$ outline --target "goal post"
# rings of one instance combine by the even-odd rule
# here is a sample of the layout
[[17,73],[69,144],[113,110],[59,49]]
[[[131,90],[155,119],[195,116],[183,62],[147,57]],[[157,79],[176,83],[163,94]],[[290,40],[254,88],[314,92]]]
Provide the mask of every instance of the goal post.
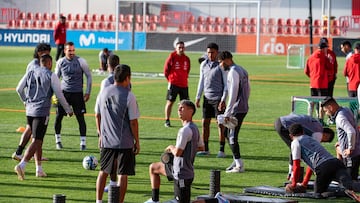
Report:
[[313,48],[317,46],[318,45],[310,44],[289,44],[287,50],[287,68],[290,69],[303,69],[305,68],[306,60],[311,54],[311,48]]

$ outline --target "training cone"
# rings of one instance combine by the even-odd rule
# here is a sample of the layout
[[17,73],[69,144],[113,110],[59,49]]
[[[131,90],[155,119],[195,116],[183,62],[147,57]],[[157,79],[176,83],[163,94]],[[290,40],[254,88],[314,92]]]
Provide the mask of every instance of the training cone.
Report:
[[19,126],[21,127],[17,128],[16,132],[24,133],[23,132],[25,131],[25,127]]

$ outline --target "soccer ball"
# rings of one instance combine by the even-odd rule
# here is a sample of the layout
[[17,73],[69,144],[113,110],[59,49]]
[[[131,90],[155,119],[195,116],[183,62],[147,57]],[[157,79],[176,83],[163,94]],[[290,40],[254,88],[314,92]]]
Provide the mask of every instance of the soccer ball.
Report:
[[98,164],[98,161],[95,156],[91,155],[87,155],[89,156],[85,156],[82,163],[84,169],[89,170],[95,170]]

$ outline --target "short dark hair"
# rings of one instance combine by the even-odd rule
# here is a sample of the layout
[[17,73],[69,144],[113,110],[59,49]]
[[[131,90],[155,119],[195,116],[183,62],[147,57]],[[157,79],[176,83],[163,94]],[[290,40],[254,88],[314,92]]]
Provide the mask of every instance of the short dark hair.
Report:
[[354,47],[354,49],[356,49],[360,51],[360,43],[356,43]]
[[303,126],[302,128],[301,124],[297,123],[293,123],[295,124],[290,125],[289,129],[289,133],[294,136],[302,135],[303,133]]
[[121,65],[116,66],[114,72],[114,78],[116,82],[121,82],[125,81],[126,78],[131,75],[131,71],[129,66],[125,64],[121,64]]
[[64,48],[66,46],[74,46],[74,43],[71,41],[67,42],[64,44]]
[[329,140],[326,142],[332,142],[334,138],[335,134],[333,130],[330,128],[327,127],[323,128],[323,133],[327,133],[329,136]]
[[350,47],[351,47],[351,42],[347,40],[343,41],[342,41],[341,45],[345,46],[346,45]]
[[39,43],[35,48],[33,56],[33,58],[39,58],[38,53],[39,52],[45,51],[49,51],[49,52],[51,51],[51,47],[50,44],[46,43]]
[[336,103],[335,99],[333,97],[329,96],[328,96],[324,98],[321,103],[321,107],[323,107],[329,104]]
[[185,45],[183,41],[179,41],[175,44],[177,45],[182,44],[180,45]]
[[110,55],[108,59],[110,67],[113,68],[115,68],[118,64],[119,66],[120,60],[120,59],[117,55],[113,54],[115,55]]
[[218,58],[220,60],[228,59],[232,59],[233,56],[232,55],[229,51],[221,51],[223,52],[219,53]]
[[45,55],[40,56],[40,62],[41,66],[45,66],[43,65],[49,62],[52,61],[52,57],[48,54],[43,54]]
[[196,113],[196,109],[195,105],[192,101],[185,99],[184,99],[180,101],[180,105],[184,105],[191,108],[193,111],[192,115],[194,115]]
[[108,48],[104,48],[103,51],[104,52],[108,52],[109,51]]
[[219,46],[215,43],[209,43],[207,46],[207,48],[218,50],[219,50]]
[[65,19],[66,21],[66,17],[64,15],[60,15],[60,19]]

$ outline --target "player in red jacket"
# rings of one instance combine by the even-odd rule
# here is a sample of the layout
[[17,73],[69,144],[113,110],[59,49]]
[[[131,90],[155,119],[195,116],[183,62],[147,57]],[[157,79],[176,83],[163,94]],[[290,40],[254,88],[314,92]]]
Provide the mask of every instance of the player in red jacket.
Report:
[[63,57],[65,56],[64,49],[64,45],[66,42],[66,17],[64,16],[60,16],[60,20],[59,21],[55,27],[53,35],[57,49],[56,57],[55,58],[57,62],[58,58],[59,60],[60,54],[62,58]]
[[360,82],[360,43],[355,44],[354,53],[346,62],[343,73],[345,77],[348,77],[349,81],[348,88],[349,96],[351,97],[355,97],[357,96],[357,92],[358,86]]
[[185,55],[184,50],[185,50],[185,46],[184,42],[180,41],[176,43],[176,50],[172,52],[166,60],[164,66],[164,75],[168,82],[167,94],[166,99],[167,101],[165,107],[165,127],[170,127],[170,117],[173,104],[175,101],[178,94],[179,94],[180,100],[189,99],[188,86],[188,77],[190,70],[190,61],[189,57]]
[[[333,96],[333,92],[336,79],[336,75],[338,70],[338,65],[336,57],[336,55],[333,50],[332,50],[328,47],[326,47],[325,50],[325,54],[329,61],[328,77],[328,94],[329,96]],[[320,43],[326,43],[328,46],[328,39],[324,37],[320,39]]]

